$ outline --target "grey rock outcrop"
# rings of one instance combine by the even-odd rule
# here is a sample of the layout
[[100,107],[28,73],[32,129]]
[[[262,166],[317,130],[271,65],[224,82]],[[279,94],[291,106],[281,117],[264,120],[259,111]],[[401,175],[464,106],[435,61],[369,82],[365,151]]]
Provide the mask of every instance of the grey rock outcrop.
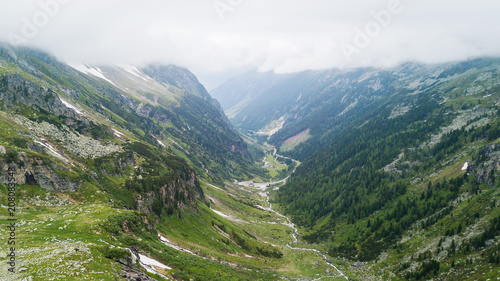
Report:
[[10,75],[5,75],[0,78],[0,101],[2,101],[5,108],[9,109],[15,107],[19,104],[23,104],[29,106],[35,106],[58,115],[64,115],[76,119],[82,119],[82,117],[73,110],[65,106],[57,94],[51,88],[44,88],[32,81],[25,78],[19,74],[8,74]]
[[[96,140],[76,132],[72,132],[69,128],[63,126],[62,129],[46,122],[37,123],[21,116],[16,116],[16,120],[38,136],[43,137],[49,136],[53,139],[60,141],[67,150],[76,155],[85,158],[95,158],[107,156],[113,153],[123,151],[120,146],[113,144],[103,144]],[[49,146],[49,150],[51,150]]]
[[5,184],[9,183],[7,174],[9,167],[15,168],[14,177],[16,184],[21,184],[38,185],[47,190],[57,192],[65,192],[74,191],[79,188],[81,182],[75,182],[68,178],[58,175],[50,165],[39,159],[36,159],[24,156],[19,156],[19,160],[14,163],[7,163],[0,159],[0,183]]
[[137,206],[138,210],[145,213],[153,213],[153,205],[155,201],[159,199],[166,208],[170,207],[176,209],[187,209],[196,206],[196,200],[206,201],[199,185],[196,175],[193,171],[188,171],[183,179],[179,178],[167,183],[159,188],[159,194],[160,198],[156,198],[158,195],[154,192],[143,193],[143,194],[136,198]]
[[468,173],[472,172],[476,178],[480,182],[486,182],[490,187],[494,187],[496,180],[495,174],[498,174],[498,171],[500,171],[500,144],[491,144],[493,145],[488,145],[483,148],[479,150],[478,156],[468,168]]

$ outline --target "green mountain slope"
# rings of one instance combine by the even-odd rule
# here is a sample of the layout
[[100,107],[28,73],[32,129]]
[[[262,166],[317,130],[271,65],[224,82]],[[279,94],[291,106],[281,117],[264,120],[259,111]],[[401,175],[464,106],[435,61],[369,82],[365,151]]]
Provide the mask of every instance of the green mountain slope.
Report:
[[352,262],[351,270],[355,278],[388,280],[425,279],[447,280],[452,278],[485,280],[498,275],[499,233],[498,225],[499,203],[498,181],[495,176],[500,167],[498,155],[500,88],[500,59],[484,58],[462,62],[433,65],[409,63],[390,69],[366,69],[310,71],[291,75],[263,88],[257,95],[248,89],[259,83],[249,77],[239,77],[218,88],[222,92],[237,89],[250,96],[230,119],[236,126],[255,135],[272,135],[266,140],[278,148],[279,153],[300,160],[301,164],[287,182],[275,195],[275,202],[302,227],[302,238],[328,250],[330,255],[346,258]]
[[[283,148],[296,135],[306,130],[312,136],[286,153],[303,161],[296,173],[278,193],[277,200],[296,222],[308,228],[304,233],[304,239],[330,246],[330,254],[343,256],[353,260],[372,262],[382,270],[378,273],[390,279],[445,279],[462,274],[477,271],[494,276],[499,272],[488,268],[498,262],[498,214],[499,210],[498,183],[493,175],[499,169],[496,143],[500,134],[499,114],[500,82],[498,72],[500,65],[498,59],[479,59],[470,62],[433,66],[405,65],[396,69],[380,71],[374,75],[372,70],[363,70],[341,74],[343,84],[328,87],[323,94],[331,97],[320,104],[307,105],[312,113],[298,115],[304,117],[290,120],[284,129],[271,137],[270,142]],[[474,265],[465,261],[474,257]],[[469,169],[461,169],[467,161]],[[427,246],[439,240],[439,245]],[[380,262],[389,257],[391,262]]]
[[[15,274],[9,273],[8,256],[0,257],[0,280],[244,280],[304,279],[309,280],[440,280],[494,280],[499,274],[500,195],[497,174],[500,167],[499,118],[500,60],[487,58],[439,65],[405,64],[395,68],[313,71],[286,75],[260,74],[234,79],[224,91],[239,89],[233,100],[221,104],[234,110],[230,120],[244,132],[245,142],[225,117],[220,106],[188,70],[174,66],[152,65],[141,68],[125,65],[67,65],[41,51],[1,45],[0,54],[0,196],[2,225],[10,225],[15,218],[15,230],[1,227],[1,252],[16,254]],[[259,146],[266,149],[263,166],[257,162],[263,155],[255,152]],[[11,251],[8,236],[16,236],[15,250]],[[270,177],[271,183],[252,182]],[[276,209],[290,216],[294,225]],[[265,139],[269,144],[260,144],[257,139]]]
[[[262,171],[254,163],[245,143],[231,126],[219,107],[188,70],[172,66],[160,67],[150,76],[132,66],[68,66],[42,51],[1,45],[0,50],[0,197],[2,225],[10,225],[9,219],[16,218],[15,243],[16,264],[11,275],[7,256],[2,257],[0,280],[152,280],[177,279],[233,280],[274,279],[272,269],[261,269],[261,263],[248,264],[252,269],[242,269],[219,259],[234,259],[229,255],[236,251],[262,259],[268,258],[278,261],[282,258],[280,251],[226,221],[218,222],[218,227],[227,230],[228,234],[216,232],[215,222],[221,218],[210,210],[200,180],[220,183],[224,179],[244,179]],[[212,234],[214,249],[226,249],[217,257],[211,253],[190,255],[159,239],[174,224],[197,228]],[[148,273],[148,256],[163,264]],[[1,252],[10,252],[8,241],[1,242]],[[12,232],[3,227],[0,233],[5,238]],[[9,203],[15,202],[15,209],[8,209]]]

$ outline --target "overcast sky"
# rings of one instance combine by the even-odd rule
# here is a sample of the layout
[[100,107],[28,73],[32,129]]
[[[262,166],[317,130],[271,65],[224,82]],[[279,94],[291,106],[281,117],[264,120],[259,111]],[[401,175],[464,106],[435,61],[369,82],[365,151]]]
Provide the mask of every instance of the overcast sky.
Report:
[[105,63],[127,63],[139,65],[151,62],[171,63],[187,67],[197,74],[208,88],[212,88],[224,77],[250,69],[283,73],[336,67],[391,66],[406,61],[430,63],[461,60],[481,56],[500,56],[500,1],[490,0],[342,0],[181,0],[0,0],[0,40],[32,45],[47,50],[63,60],[72,62]]

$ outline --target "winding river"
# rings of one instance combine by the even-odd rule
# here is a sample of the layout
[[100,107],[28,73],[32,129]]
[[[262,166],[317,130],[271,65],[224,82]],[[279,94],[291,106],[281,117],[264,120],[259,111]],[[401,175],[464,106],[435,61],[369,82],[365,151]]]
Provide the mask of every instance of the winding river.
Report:
[[[269,202],[269,187],[281,183],[286,183],[287,179],[295,172],[298,165],[296,165],[291,174],[285,178],[281,180],[273,182],[261,183],[255,183],[254,187],[261,191],[261,195],[266,198],[266,202],[270,205],[268,208],[260,206],[256,206],[259,208],[273,213],[287,221],[279,223],[293,229],[295,231],[291,234],[293,241],[286,244],[286,247],[292,250],[316,252],[325,262],[329,266],[333,268],[337,271],[338,275],[334,276],[322,276],[313,280],[320,280],[326,278],[331,278],[342,277],[348,280],[348,278],[342,271],[329,261],[328,257],[320,251],[316,249],[310,248],[293,247],[292,245],[298,243],[297,234],[298,236],[298,230],[293,222],[286,216],[273,209],[272,203]],[[170,247],[183,252],[205,259],[207,258],[196,254],[189,250],[173,244],[166,238],[159,234],[158,236],[161,242]],[[137,256],[129,249],[133,256],[138,258],[142,267],[147,271],[159,274],[154,267],[149,264],[152,262],[142,262],[149,259],[143,255]],[[296,164],[300,163],[296,160],[278,154],[275,147],[273,154],[276,158],[280,158],[293,160]],[[217,261],[231,266],[236,266],[224,261],[217,260]],[[217,189],[223,190],[213,185],[208,183],[211,186]],[[164,278],[168,279],[167,277],[160,274]],[[218,212],[219,215],[225,215]]]
[[[297,234],[298,236],[298,230],[293,222],[286,216],[273,209],[272,205],[269,201],[269,191],[268,187],[280,183],[286,183],[286,180],[291,176],[289,175],[284,179],[279,181],[273,182],[255,184],[260,190],[265,191],[266,202],[269,204],[269,209],[261,206],[258,207],[260,208],[274,213],[288,222],[286,223],[280,223],[294,229],[294,233],[291,234],[294,241],[290,242],[285,246],[293,250],[310,251],[315,252],[322,257],[327,265],[333,268],[338,272],[338,276],[340,276],[348,280],[348,277],[339,269],[329,261],[328,257],[317,249],[307,248],[293,247],[292,244],[298,243]],[[298,161],[294,159],[277,154],[275,146],[273,154],[276,158],[282,158],[292,160],[293,162],[298,163]],[[296,170],[297,166],[296,165],[291,174],[293,174]],[[314,280],[319,280],[325,277],[322,277]]]

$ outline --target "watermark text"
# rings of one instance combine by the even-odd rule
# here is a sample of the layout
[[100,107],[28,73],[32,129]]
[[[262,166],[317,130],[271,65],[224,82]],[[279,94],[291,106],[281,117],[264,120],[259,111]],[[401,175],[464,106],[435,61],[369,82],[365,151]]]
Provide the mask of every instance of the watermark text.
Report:
[[15,218],[16,212],[16,179],[15,181],[16,169],[13,167],[9,167],[8,170],[7,199],[8,197],[8,216],[7,223],[8,235],[7,239],[8,247],[7,257],[8,271],[12,273],[16,273],[16,225],[17,219]]
[[216,13],[220,20],[223,21],[226,19],[226,14],[232,12],[246,0],[217,0],[213,2],[213,6]]
[[62,6],[70,2],[70,0],[40,0],[38,3],[40,9],[35,12],[31,17],[21,17],[21,23],[22,21],[20,32],[16,33],[11,31],[8,36],[10,43],[14,45],[24,44],[28,43],[31,39],[35,38],[42,28],[48,25],[52,19],[58,15],[60,11]]
[[386,8],[378,11],[372,11],[371,15],[373,19],[365,24],[364,28],[355,27],[355,35],[351,43],[343,42],[339,45],[342,53],[347,61],[350,62],[353,55],[361,53],[362,49],[367,48],[371,44],[373,39],[381,34],[384,28],[388,27],[392,21],[394,16],[400,14],[404,10],[403,6],[399,0],[390,0],[387,4]]

